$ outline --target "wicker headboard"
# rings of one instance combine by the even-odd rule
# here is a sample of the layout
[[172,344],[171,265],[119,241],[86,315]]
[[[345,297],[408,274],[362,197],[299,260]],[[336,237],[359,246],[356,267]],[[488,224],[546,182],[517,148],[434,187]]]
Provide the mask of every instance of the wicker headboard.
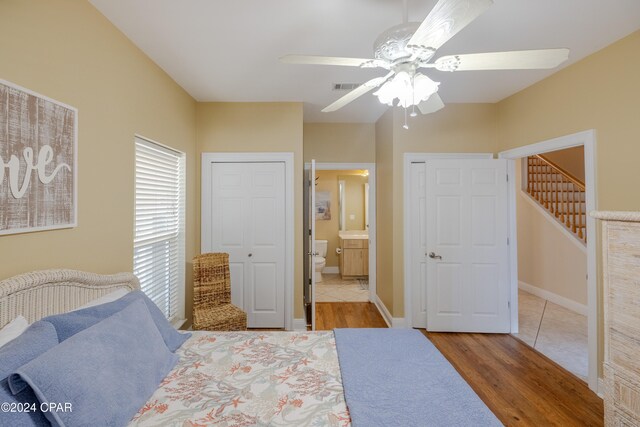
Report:
[[38,320],[46,316],[67,312],[118,289],[136,290],[140,288],[138,279],[132,273],[121,273],[110,275],[104,275],[64,269],[38,271],[19,275],[0,281],[0,328],[19,315],[24,316],[30,323]]

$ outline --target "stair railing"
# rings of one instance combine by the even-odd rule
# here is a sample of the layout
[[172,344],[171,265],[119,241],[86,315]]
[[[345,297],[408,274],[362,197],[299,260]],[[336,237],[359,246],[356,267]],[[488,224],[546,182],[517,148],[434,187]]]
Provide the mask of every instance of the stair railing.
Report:
[[527,192],[580,239],[586,243],[587,238],[586,233],[585,212],[582,208],[584,202],[583,197],[585,193],[585,184],[573,175],[556,164],[540,155],[534,155],[527,158]]

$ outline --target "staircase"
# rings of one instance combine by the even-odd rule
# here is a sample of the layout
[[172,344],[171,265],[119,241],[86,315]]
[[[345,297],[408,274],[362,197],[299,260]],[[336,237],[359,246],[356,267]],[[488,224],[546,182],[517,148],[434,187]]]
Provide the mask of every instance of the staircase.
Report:
[[528,194],[561,223],[577,238],[586,244],[587,239],[586,230],[586,211],[585,184],[578,179],[552,162],[540,155],[535,155],[527,158],[527,183],[526,190]]

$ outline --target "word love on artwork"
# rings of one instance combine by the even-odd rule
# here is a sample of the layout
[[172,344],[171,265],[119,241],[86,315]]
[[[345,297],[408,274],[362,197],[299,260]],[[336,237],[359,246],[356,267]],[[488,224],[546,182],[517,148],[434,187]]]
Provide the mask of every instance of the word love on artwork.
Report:
[[46,168],[54,159],[54,153],[52,147],[48,145],[45,145],[40,148],[37,158],[34,162],[34,150],[30,147],[24,148],[23,152],[23,156],[26,166],[22,186],[19,182],[20,170],[20,160],[17,155],[12,155],[6,164],[0,156],[0,186],[4,182],[6,170],[8,170],[8,178],[10,191],[14,198],[19,199],[23,197],[28,189],[34,169],[37,173],[38,179],[44,184],[49,184],[61,170],[65,169],[69,172],[72,171],[71,167],[65,163],[61,163],[54,168],[51,174],[47,175]]

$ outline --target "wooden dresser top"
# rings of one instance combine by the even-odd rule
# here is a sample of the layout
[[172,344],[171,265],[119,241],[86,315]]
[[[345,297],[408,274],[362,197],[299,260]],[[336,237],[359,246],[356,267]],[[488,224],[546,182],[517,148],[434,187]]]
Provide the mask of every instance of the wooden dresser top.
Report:
[[640,212],[628,211],[594,211],[589,214],[594,218],[603,220],[612,221],[640,222]]

